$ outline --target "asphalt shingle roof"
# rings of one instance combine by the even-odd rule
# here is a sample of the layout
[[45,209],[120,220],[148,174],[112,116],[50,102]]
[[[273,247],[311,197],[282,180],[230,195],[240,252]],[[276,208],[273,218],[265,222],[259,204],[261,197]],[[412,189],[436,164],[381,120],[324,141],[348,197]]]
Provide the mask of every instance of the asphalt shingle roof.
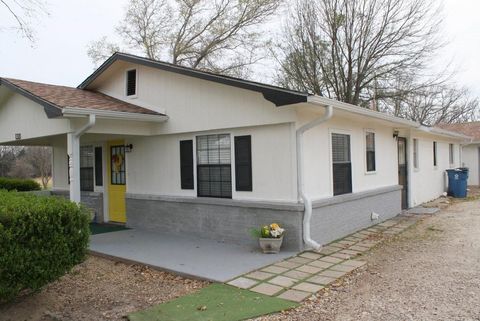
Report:
[[440,124],[437,126],[446,130],[457,132],[471,137],[476,141],[480,141],[480,120],[475,122],[458,123],[454,124]]
[[5,78],[0,79],[24,91],[61,109],[68,107],[71,108],[81,108],[97,110],[111,111],[132,113],[156,115],[163,115],[163,114],[126,102],[98,92],[83,89],[39,83],[21,80]]

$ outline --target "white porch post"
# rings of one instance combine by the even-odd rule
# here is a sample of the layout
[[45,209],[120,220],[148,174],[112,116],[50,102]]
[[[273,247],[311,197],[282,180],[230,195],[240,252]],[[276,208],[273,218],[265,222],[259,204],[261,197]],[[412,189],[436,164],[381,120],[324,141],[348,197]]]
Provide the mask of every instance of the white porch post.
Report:
[[67,147],[69,158],[69,165],[70,187],[70,200],[79,203],[81,199],[80,188],[80,146],[79,137],[76,136],[75,133],[68,133],[67,137],[68,141],[67,143]]
[[80,137],[91,128],[95,125],[96,120],[96,116],[94,114],[90,114],[88,123],[76,131],[72,133],[67,133],[67,152],[69,156],[70,189],[70,200],[78,203],[81,201],[80,180]]

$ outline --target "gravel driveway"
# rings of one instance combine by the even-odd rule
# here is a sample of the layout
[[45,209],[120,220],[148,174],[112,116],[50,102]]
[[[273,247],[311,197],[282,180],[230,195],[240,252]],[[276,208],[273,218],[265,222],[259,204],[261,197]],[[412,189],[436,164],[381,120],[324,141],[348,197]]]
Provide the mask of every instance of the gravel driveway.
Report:
[[255,320],[368,320],[480,320],[480,201],[475,201],[456,203],[432,217],[427,218],[398,237],[374,250],[364,257],[368,262],[368,268],[353,275],[342,284],[336,287],[296,309],[282,314],[260,318]]

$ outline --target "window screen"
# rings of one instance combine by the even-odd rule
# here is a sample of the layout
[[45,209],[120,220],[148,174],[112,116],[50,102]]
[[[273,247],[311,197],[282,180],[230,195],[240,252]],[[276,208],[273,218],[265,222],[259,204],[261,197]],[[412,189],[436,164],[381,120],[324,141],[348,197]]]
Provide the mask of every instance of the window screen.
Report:
[[230,136],[227,134],[222,134],[218,135],[197,136],[197,182],[198,186],[197,190],[198,196],[205,197],[232,198],[231,165],[231,147]]
[[136,95],[136,77],[136,70],[128,70],[127,73],[126,92],[127,96],[131,96]]
[[339,195],[353,192],[352,191],[351,159],[350,150],[350,137],[349,135],[333,133],[332,136],[332,154],[333,176],[333,189],[334,195]]
[[80,187],[81,191],[94,191],[94,155],[92,146],[80,146]]
[[373,172],[376,170],[376,166],[375,145],[375,133],[371,132],[366,132],[366,162],[367,172]]
[[121,145],[116,146],[111,146],[111,155],[110,159],[111,163],[111,185],[126,185],[125,160],[125,146]]

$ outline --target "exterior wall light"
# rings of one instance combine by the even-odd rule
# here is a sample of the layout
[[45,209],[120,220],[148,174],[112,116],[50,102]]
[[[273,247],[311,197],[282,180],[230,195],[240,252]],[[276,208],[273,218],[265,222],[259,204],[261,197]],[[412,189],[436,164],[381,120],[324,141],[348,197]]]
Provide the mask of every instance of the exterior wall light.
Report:
[[125,148],[125,152],[128,153],[132,152],[133,150],[133,146],[132,144],[128,144],[124,146]]
[[393,134],[393,138],[397,139],[399,136],[399,131],[398,130],[394,130]]

